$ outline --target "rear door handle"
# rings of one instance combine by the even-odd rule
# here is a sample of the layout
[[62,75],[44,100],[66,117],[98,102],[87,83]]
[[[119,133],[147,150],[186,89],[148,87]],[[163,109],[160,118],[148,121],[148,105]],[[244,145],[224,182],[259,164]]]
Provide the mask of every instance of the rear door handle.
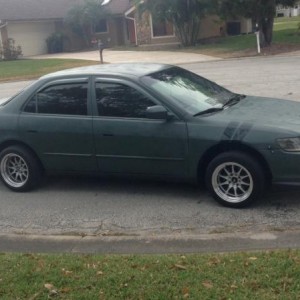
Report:
[[115,134],[104,133],[103,136],[106,137],[113,137],[114,135]]

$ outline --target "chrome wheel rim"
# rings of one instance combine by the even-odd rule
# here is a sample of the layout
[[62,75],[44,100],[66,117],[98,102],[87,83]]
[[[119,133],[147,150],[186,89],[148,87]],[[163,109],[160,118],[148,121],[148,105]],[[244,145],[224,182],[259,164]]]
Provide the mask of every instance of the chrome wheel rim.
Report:
[[239,203],[244,201],[249,198],[253,190],[253,180],[252,176],[248,170],[243,166],[237,163],[233,162],[227,162],[218,166],[214,171],[212,175],[212,185],[215,192],[220,198],[227,202],[234,203]]
[[12,153],[8,154],[7,154],[2,158],[1,163],[1,175],[4,181],[10,186],[15,188],[19,188],[25,185],[28,180],[29,176],[29,169],[27,164],[25,160],[20,156],[16,154]]

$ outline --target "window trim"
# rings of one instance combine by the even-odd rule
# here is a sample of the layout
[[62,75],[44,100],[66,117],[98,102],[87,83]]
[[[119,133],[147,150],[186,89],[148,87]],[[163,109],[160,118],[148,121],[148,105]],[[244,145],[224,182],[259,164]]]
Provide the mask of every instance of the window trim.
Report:
[[[42,85],[31,94],[30,95],[26,100],[22,106],[20,110],[22,114],[27,114],[39,116],[45,115],[48,116],[52,116],[73,117],[77,118],[80,117],[90,117],[93,115],[92,113],[91,92],[91,84],[90,77],[79,77],[81,78],[76,77],[78,78],[58,79],[50,80]],[[24,111],[26,107],[30,100],[40,92],[45,89],[55,85],[70,84],[81,84],[79,83],[88,85],[87,86],[87,115],[60,114],[39,113],[35,112],[28,112]],[[37,105],[37,100],[36,103]]]
[[93,117],[99,119],[101,118],[106,119],[129,120],[127,121],[142,120],[146,122],[161,122],[162,120],[149,119],[145,118],[122,117],[104,116],[100,116],[98,113],[97,103],[96,98],[96,83],[98,82],[113,83],[117,83],[127,85],[137,90],[141,93],[147,97],[157,105],[160,105],[166,108],[168,112],[174,116],[174,121],[183,121],[183,118],[179,116],[175,111],[166,104],[158,99],[153,95],[145,88],[144,88],[133,82],[122,78],[108,77],[94,76],[94,79],[92,81],[92,101]]
[[[172,24],[173,26],[172,25],[173,29],[173,35],[168,35],[158,36],[154,36],[153,27],[153,21],[152,14],[150,14],[149,17],[150,21],[151,37],[153,39],[159,39],[168,38],[172,38],[176,37],[175,32],[175,28],[174,24]],[[166,20],[165,21],[166,23]]]
[[[118,119],[119,120],[123,119],[130,120],[139,120],[150,121],[154,121],[153,119],[134,117],[113,116],[104,116],[99,114],[99,112],[96,97],[96,84],[99,83],[105,83],[118,84],[130,87],[130,88],[134,89],[144,96],[146,97],[156,105],[163,105],[160,103],[138,86],[126,81],[115,79],[110,78],[110,79],[98,77],[96,77],[95,76],[93,92],[94,90],[94,100],[93,102],[95,106],[95,112],[97,112],[93,115],[98,118]],[[160,120],[154,120],[157,121],[162,121]]]

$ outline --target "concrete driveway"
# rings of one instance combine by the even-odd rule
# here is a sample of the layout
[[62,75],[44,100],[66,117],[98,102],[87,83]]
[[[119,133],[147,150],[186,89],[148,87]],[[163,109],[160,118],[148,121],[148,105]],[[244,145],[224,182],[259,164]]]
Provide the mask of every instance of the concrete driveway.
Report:
[[[220,58],[199,54],[185,52],[173,51],[119,51],[108,49],[103,50],[103,58],[105,62],[110,63],[138,62],[154,62],[158,63],[179,64],[220,60]],[[100,61],[100,55],[98,50],[94,50],[94,51],[67,53],[52,54],[29,57],[33,59],[58,58],[67,58]]]

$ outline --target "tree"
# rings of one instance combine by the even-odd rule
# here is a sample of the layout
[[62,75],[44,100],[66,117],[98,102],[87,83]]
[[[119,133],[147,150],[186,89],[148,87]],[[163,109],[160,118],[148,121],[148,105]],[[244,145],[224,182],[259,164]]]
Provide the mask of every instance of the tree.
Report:
[[260,34],[260,42],[262,47],[269,46],[271,45],[273,37],[273,29],[274,19],[276,12],[276,6],[280,4],[287,6],[293,6],[296,1],[294,0],[215,0],[214,4],[217,9],[219,15],[226,19],[227,18],[234,18],[238,16],[246,17],[247,18],[251,18],[254,23],[258,25],[258,29]]
[[167,21],[174,24],[176,31],[181,42],[183,46],[191,46],[195,45],[197,41],[200,28],[200,24],[202,19],[208,12],[211,4],[211,0],[152,0],[144,1],[136,0],[136,4],[140,13],[141,14],[148,10],[151,13],[154,20],[161,21]]
[[93,28],[98,21],[109,15],[106,6],[102,4],[106,1],[104,0],[86,0],[84,4],[74,6],[68,13],[64,21],[70,26],[74,33],[75,33],[83,38],[87,47],[90,46],[92,34],[93,34]]

